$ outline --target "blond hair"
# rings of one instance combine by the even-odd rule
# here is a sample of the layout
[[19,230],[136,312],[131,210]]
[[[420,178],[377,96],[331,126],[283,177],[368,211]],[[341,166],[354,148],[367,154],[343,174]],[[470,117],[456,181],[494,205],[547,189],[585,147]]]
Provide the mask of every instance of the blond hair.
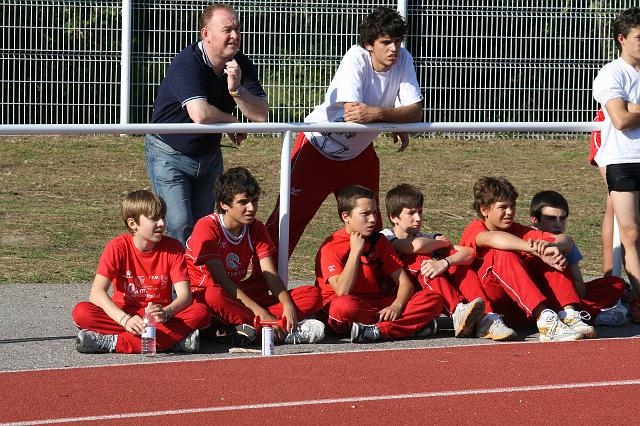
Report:
[[136,224],[140,224],[140,216],[143,215],[148,218],[158,218],[166,216],[166,203],[160,196],[148,190],[138,190],[130,193],[126,196],[122,202],[121,213],[126,228],[130,233],[131,230],[128,224],[128,219],[132,218]]

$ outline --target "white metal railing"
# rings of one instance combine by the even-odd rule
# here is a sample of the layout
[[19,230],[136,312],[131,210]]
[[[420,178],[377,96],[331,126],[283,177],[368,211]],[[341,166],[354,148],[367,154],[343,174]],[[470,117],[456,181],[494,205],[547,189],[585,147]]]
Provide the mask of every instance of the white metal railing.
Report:
[[[288,259],[290,172],[291,132],[307,131],[336,132],[400,132],[421,133],[444,132],[590,132],[601,130],[602,122],[574,122],[560,123],[556,122],[534,123],[523,122],[505,123],[451,123],[376,123],[364,124],[342,123],[239,123],[217,124],[113,124],[21,125],[0,125],[0,136],[7,135],[131,134],[158,133],[162,134],[209,133],[283,133],[280,170],[280,201],[278,271],[284,283],[288,283]],[[619,236],[616,232],[614,242],[614,271],[621,271],[621,254]]]
[[[242,26],[242,49],[255,63],[270,101],[271,121],[298,122],[321,100],[341,58],[350,46],[357,42],[358,24],[376,6],[396,7],[405,13],[410,27],[405,42],[414,59],[418,80],[425,95],[423,120],[432,122],[589,121],[597,108],[589,89],[598,69],[617,55],[607,27],[616,13],[638,3],[632,0],[617,0],[582,2],[559,0],[306,0],[291,2],[279,0],[228,0],[237,10]],[[3,24],[0,28],[0,124],[149,122],[157,89],[172,58],[183,48],[198,39],[197,20],[208,0],[4,0],[0,5]]]

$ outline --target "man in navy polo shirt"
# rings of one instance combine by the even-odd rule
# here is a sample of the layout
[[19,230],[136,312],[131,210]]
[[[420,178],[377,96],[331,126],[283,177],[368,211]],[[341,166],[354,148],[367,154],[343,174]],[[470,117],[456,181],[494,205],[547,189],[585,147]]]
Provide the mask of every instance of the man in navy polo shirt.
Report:
[[[199,24],[201,40],[183,49],[173,60],[159,88],[153,111],[152,123],[235,123],[239,120],[231,114],[236,107],[251,121],[267,121],[269,109],[265,93],[258,80],[257,69],[249,59],[239,51],[240,39],[240,26],[234,9],[225,4],[212,4],[203,11]],[[197,220],[214,210],[215,202],[213,190],[214,183],[223,170],[223,164],[220,146],[221,134],[157,134],[145,136],[145,154],[149,177],[154,191],[167,202],[166,227],[169,235],[185,244]],[[236,145],[246,138],[245,133],[227,134]]]

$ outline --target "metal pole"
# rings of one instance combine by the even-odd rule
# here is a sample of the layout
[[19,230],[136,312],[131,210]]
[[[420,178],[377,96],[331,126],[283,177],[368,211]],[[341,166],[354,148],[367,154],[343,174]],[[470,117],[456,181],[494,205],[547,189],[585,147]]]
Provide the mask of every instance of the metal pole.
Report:
[[120,124],[127,124],[129,121],[130,93],[130,74],[131,52],[131,0],[122,0],[122,18],[121,41],[121,74],[120,91],[121,95],[120,108]]
[[289,258],[288,253],[289,247],[290,191],[290,162],[291,150],[290,141],[291,131],[286,131],[283,136],[281,155],[280,180],[280,194],[279,217],[279,239],[278,262],[278,273],[284,284],[288,286],[288,264]]
[[[405,19],[406,22],[407,18],[407,0],[398,0],[397,5],[397,10],[400,15]],[[406,42],[403,39],[402,46],[403,47],[405,47]]]

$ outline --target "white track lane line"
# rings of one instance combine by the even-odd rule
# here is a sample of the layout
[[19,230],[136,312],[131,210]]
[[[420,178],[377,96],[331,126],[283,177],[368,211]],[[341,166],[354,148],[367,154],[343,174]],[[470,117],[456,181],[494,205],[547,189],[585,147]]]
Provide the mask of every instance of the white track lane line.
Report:
[[0,426],[21,426],[81,422],[112,420],[118,420],[169,415],[177,415],[216,412],[220,412],[294,407],[333,404],[406,399],[432,398],[458,396],[524,392],[533,392],[551,390],[565,390],[602,387],[615,387],[640,385],[640,379],[627,380],[562,384],[515,387],[492,388],[482,389],[415,393],[391,395],[352,397],[344,398],[308,400],[242,405],[215,407],[207,407],[186,409],[117,414],[109,415],[36,420],[11,423],[0,423]]

